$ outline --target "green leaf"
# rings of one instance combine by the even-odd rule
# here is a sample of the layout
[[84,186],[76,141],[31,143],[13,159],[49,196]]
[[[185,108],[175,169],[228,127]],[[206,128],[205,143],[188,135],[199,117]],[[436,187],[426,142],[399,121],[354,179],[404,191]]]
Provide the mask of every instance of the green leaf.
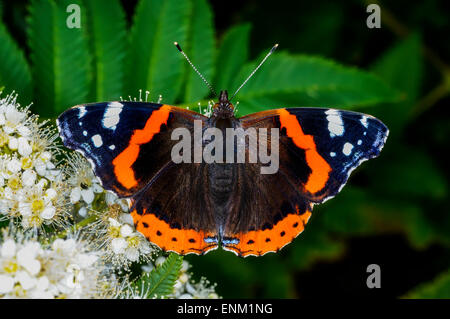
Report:
[[[239,92],[237,98],[240,102],[239,109],[242,113],[246,113],[281,107],[294,106],[308,106],[353,108],[359,106],[372,105],[383,102],[397,100],[398,93],[389,87],[377,77],[368,72],[351,67],[346,67],[329,60],[323,58],[301,55],[292,55],[285,53],[275,53],[244,87]],[[255,62],[248,64],[236,79],[234,87],[238,86],[251,72],[261,59],[257,59]]]
[[386,234],[399,233],[403,233],[414,247],[419,248],[424,248],[438,239],[435,229],[425,216],[425,212],[419,205],[408,199],[394,198],[390,199],[380,198],[380,194],[349,186],[347,186],[332,201],[315,209],[315,213],[318,213],[319,225],[329,234],[333,233],[348,236],[362,236]]
[[216,78],[214,86],[217,90],[232,90],[238,88],[231,85],[235,82],[235,77],[237,76],[248,59],[249,53],[249,40],[251,27],[250,24],[246,24],[233,27],[226,32],[220,45],[216,62]]
[[382,55],[372,68],[373,71],[394,88],[398,89],[402,95],[402,100],[398,103],[387,105],[383,105],[375,110],[376,115],[380,117],[391,129],[395,135],[407,122],[411,110],[414,106],[416,100],[419,96],[422,77],[423,63],[423,57],[421,53],[421,37],[417,34],[413,34],[401,41]]
[[[193,0],[192,12],[190,17],[191,21],[188,39],[186,44],[186,48],[183,48],[193,63],[208,81],[212,80],[214,64],[215,46],[212,11],[206,0]],[[204,98],[208,95],[209,91],[208,87],[186,62],[186,75],[183,102],[185,103],[194,102]]]
[[[370,171],[371,179],[370,177],[371,184],[381,192],[384,192],[398,198],[430,199],[437,200],[446,198],[448,194],[448,188],[445,173],[440,170],[438,165],[428,154],[420,151],[412,147],[401,146],[393,144],[389,146],[389,140],[386,146],[386,154],[379,161],[374,169]],[[407,160],[405,160],[405,154],[407,154]],[[384,183],[387,179],[390,183]]]
[[90,97],[94,100],[98,101],[117,100],[123,94],[124,68],[123,64],[126,52],[126,27],[125,14],[118,0],[98,0],[94,1],[86,0],[84,2],[87,10],[88,24],[88,33],[90,36],[90,46],[94,54],[93,59],[94,78],[92,84]]
[[174,103],[180,91],[183,79],[183,73],[186,69],[182,55],[177,51],[173,44],[176,40],[181,44],[186,42],[189,25],[189,14],[191,10],[192,1],[160,0],[141,0],[137,7],[131,32],[131,43],[128,57],[127,74],[128,89],[125,95],[135,95],[138,89],[150,90],[150,96],[155,100],[160,93],[166,103]]
[[71,106],[85,102],[90,88],[91,57],[88,48],[87,38],[83,32],[86,28],[85,16],[81,16],[81,28],[68,28],[66,20],[72,14],[65,12],[69,4],[78,4],[81,8],[81,14],[85,11],[79,1],[69,0],[52,1],[48,0],[32,0],[29,9],[28,26],[27,30],[28,42],[31,52],[32,74],[35,87],[34,108],[42,115],[52,117]]
[[31,102],[31,73],[28,65],[23,53],[10,35],[5,26],[0,20],[0,78],[0,87],[5,85],[6,89],[5,92],[7,94],[14,90],[19,94],[18,98],[20,102],[27,104]]
[[332,261],[340,257],[345,252],[345,247],[343,242],[331,237],[321,221],[321,215],[326,214],[323,212],[318,212],[316,207],[308,224],[304,231],[289,245],[285,248],[289,258],[289,262],[292,267],[297,270],[307,270],[315,263],[321,261]]
[[[332,2],[328,3],[323,3],[309,7],[308,13],[304,12],[300,22],[301,28],[296,29],[296,41],[290,41],[294,43],[289,43],[289,47],[297,52],[317,54],[324,56],[332,56],[336,49],[341,43],[340,34],[343,32],[345,15],[344,12],[345,10],[343,6],[336,2]],[[285,42],[281,40],[282,46]]]
[[157,267],[149,273],[147,273],[140,278],[136,284],[136,288],[140,291],[145,291],[146,295],[146,298],[161,298],[166,296],[172,293],[175,282],[179,275],[183,259],[184,258],[172,252],[162,265]]
[[417,299],[450,299],[450,270],[448,270],[442,274],[432,281],[427,283],[422,284],[411,291],[404,296],[404,298]]
[[[421,39],[419,35],[414,33],[398,43],[382,55],[371,69],[389,84],[405,93],[408,100],[412,101],[416,99],[419,93],[420,81],[422,70]],[[407,75],[405,72],[407,69]]]

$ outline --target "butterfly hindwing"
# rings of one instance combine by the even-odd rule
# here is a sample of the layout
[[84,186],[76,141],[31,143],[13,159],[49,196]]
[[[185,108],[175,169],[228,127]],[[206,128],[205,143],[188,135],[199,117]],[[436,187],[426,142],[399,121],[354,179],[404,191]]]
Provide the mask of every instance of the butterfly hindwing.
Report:
[[276,252],[289,243],[302,232],[311,215],[312,205],[302,194],[298,187],[290,181],[288,177],[281,173],[269,174],[260,174],[261,165],[246,163],[237,165],[238,182],[233,194],[233,200],[224,223],[222,244],[224,248],[244,257],[250,255],[260,256],[270,252]]
[[188,164],[181,163],[167,168],[160,175],[150,186],[133,199],[133,206],[132,213],[137,229],[150,241],[166,251],[173,251],[183,255],[192,253],[201,254],[218,247],[217,227],[215,217],[215,211],[209,200],[210,196],[207,177],[208,171],[205,164],[198,163]]

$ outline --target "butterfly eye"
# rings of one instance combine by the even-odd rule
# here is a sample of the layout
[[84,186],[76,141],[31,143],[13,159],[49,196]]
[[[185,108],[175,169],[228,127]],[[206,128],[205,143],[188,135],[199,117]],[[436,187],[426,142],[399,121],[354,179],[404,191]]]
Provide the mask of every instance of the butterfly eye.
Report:
[[81,189],[85,190],[86,189],[90,188],[89,187],[87,184],[82,182],[80,185]]

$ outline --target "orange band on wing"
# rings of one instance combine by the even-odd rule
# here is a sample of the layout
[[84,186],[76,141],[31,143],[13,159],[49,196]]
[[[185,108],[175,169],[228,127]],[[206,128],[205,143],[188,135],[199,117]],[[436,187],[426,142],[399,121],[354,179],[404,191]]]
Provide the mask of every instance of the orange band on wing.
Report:
[[305,150],[305,155],[307,163],[311,169],[311,172],[305,185],[305,189],[312,193],[316,193],[324,187],[329,178],[329,173],[332,169],[329,165],[320,155],[317,151],[313,136],[311,135],[305,135],[295,115],[291,114],[286,109],[279,109],[279,115],[281,128],[285,127],[286,129],[287,136],[291,138],[296,146]]
[[230,244],[224,245],[224,249],[232,251],[241,256],[246,256],[251,255],[260,256],[270,252],[276,252],[289,243],[302,232],[312,213],[307,210],[303,215],[293,214],[289,214],[270,229],[255,231],[250,231],[246,233],[241,233],[234,237],[239,240],[239,244]]
[[151,115],[148,119],[143,129],[138,129],[134,131],[129,142],[129,145],[112,161],[114,168],[114,173],[118,180],[125,188],[130,189],[138,184],[138,182],[135,177],[133,169],[131,167],[137,159],[140,149],[140,145],[147,143],[152,139],[154,135],[160,132],[160,126],[167,123],[169,117],[171,106],[163,105],[157,110],[153,111]]
[[148,240],[156,245],[164,251],[172,251],[182,255],[193,253],[196,254],[203,254],[218,247],[217,241],[208,243],[205,242],[205,238],[216,239],[215,235],[211,233],[207,233],[203,231],[187,230],[172,228],[169,224],[150,213],[145,212],[141,215],[137,214],[136,209],[131,213],[137,230],[145,236]]

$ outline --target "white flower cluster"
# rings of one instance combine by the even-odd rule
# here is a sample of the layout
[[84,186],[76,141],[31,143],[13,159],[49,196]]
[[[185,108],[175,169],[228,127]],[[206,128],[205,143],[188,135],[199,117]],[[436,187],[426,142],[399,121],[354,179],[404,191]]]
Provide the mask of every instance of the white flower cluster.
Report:
[[53,130],[44,128],[45,123],[38,124],[36,116],[31,116],[26,108],[22,108],[16,102],[16,95],[10,95],[0,100],[0,217],[21,221],[22,228],[38,228],[45,224],[60,223],[64,218],[66,201],[63,196],[56,196],[65,192],[65,187],[62,181],[62,175],[60,170],[56,168],[54,161],[54,148],[50,146],[55,137]]
[[89,250],[85,242],[74,239],[57,239],[48,247],[34,240],[27,240],[19,243],[8,237],[0,245],[0,298],[89,298],[102,297],[115,293],[113,282],[105,286],[105,279],[100,271],[104,268],[100,265],[101,260],[98,252]]
[[[120,213],[116,213],[109,211],[112,213],[106,215],[104,220],[97,225],[94,226],[94,231],[98,236],[97,242],[99,247],[103,247],[105,251],[107,260],[111,261],[116,268],[127,268],[132,262],[143,261],[149,261],[151,254],[155,252],[154,248],[150,244],[142,234],[136,231],[133,224],[133,220],[130,214]],[[112,211],[114,211],[114,207],[113,205]]]
[[[0,298],[84,298],[107,297],[138,297],[132,288],[127,275],[131,263],[146,262],[153,268],[151,261],[159,251],[135,229],[132,218],[128,211],[128,202],[103,189],[87,160],[78,154],[67,156],[67,163],[59,163],[55,160],[60,151],[55,142],[57,136],[50,124],[38,122],[38,117],[16,103],[17,95],[10,95],[0,99],[0,220],[4,235],[0,237]],[[172,295],[165,297],[180,298],[218,298],[213,289],[204,278],[198,283],[193,283],[187,271],[189,265],[185,261]],[[79,234],[75,238],[61,239],[71,235],[74,230]],[[10,230],[5,234],[5,224]],[[162,262],[162,256],[155,263]],[[43,225],[57,226],[48,228]]]
[[127,269],[132,262],[143,261],[148,261],[152,252],[154,251],[150,244],[141,233],[137,232],[134,226],[132,217],[128,212],[128,202],[124,199],[120,199],[113,193],[104,190],[101,186],[97,178],[93,173],[92,168],[88,161],[78,154],[71,156],[69,161],[68,182],[71,188],[70,197],[70,202],[76,206],[81,217],[85,217],[92,213],[97,214],[100,218],[89,227],[95,244],[106,252],[106,259],[118,268]]

